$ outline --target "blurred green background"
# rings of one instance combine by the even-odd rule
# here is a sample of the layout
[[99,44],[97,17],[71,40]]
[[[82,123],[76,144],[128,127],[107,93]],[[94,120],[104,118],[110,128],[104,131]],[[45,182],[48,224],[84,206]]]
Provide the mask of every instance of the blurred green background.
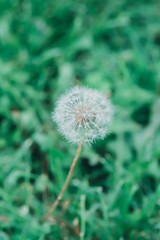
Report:
[[[160,235],[160,10],[160,2],[155,0],[44,0],[0,0],[0,7],[0,240],[138,240],[160,240]],[[54,213],[55,219],[51,222],[42,222],[41,218],[60,191],[77,148],[61,137],[51,119],[51,113],[60,94],[68,88],[77,84],[92,87],[101,91],[111,98],[116,110],[111,132],[104,141],[100,141],[90,146],[85,146],[75,171],[75,175],[60,205]]]

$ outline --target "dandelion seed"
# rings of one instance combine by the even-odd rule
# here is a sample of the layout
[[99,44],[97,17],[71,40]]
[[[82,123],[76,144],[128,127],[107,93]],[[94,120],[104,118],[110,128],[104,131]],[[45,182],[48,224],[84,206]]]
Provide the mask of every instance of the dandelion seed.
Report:
[[58,196],[52,205],[49,210],[43,217],[45,219],[51,215],[58,205],[70,183],[76,165],[84,142],[91,143],[99,138],[103,139],[108,132],[109,127],[111,123],[113,115],[113,107],[110,101],[102,94],[96,90],[88,88],[76,86],[60,97],[57,103],[55,110],[52,115],[53,120],[57,123],[59,130],[70,142],[75,143],[79,145],[77,151],[70,168],[69,172],[62,188]]
[[55,110],[52,115],[53,120],[56,122],[60,132],[66,139],[73,143],[78,144],[80,143],[85,131],[85,137],[84,142],[91,143],[98,139],[102,139],[105,137],[109,130],[110,125],[112,121],[113,115],[113,107],[109,99],[107,99],[105,95],[94,89],[83,87],[79,87],[77,86],[72,88],[67,92],[61,96],[57,103]]

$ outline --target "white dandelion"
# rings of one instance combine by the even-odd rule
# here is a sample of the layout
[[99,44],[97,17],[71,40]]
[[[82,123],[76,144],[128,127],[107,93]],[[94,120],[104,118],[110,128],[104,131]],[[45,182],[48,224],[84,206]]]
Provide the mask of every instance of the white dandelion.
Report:
[[59,130],[64,137],[73,143],[79,144],[75,157],[72,163],[68,174],[64,184],[58,196],[47,213],[42,217],[48,218],[57,207],[65,192],[68,186],[73,175],[74,170],[80,154],[84,142],[91,143],[97,139],[103,139],[108,132],[113,116],[113,107],[109,99],[101,93],[96,90],[88,88],[76,86],[61,96],[57,103],[55,110],[52,114],[53,120],[57,123]]
[[98,91],[94,89],[83,87],[79,87],[77,86],[72,88],[63,95],[60,98],[57,103],[55,110],[52,115],[53,120],[55,121],[61,134],[68,140],[73,143],[79,144],[82,140],[82,139],[85,134],[84,142],[91,143],[97,139],[102,139],[105,137],[109,130],[110,125],[112,121],[113,115],[113,107],[109,99],[104,95]]

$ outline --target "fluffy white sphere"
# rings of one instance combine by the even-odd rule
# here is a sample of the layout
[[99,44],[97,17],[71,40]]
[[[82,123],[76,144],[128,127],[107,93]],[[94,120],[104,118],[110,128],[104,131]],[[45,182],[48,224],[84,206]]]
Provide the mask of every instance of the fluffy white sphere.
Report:
[[79,87],[77,86],[72,88],[63,95],[60,98],[57,103],[55,110],[52,114],[52,118],[56,123],[58,127],[61,134],[68,140],[73,143],[79,144],[83,140],[84,142],[91,143],[95,140],[104,138],[108,132],[109,127],[112,121],[113,113],[113,107],[109,99],[104,95],[97,90],[84,87]]

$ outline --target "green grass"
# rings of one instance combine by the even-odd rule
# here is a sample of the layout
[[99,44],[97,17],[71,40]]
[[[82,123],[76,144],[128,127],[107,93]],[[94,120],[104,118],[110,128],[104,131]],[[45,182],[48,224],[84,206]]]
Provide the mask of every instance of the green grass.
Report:
[[[51,0],[0,0],[0,7],[0,240],[121,240],[160,240],[160,87],[160,28],[159,1],[153,0],[61,0],[57,1]],[[41,222],[41,218],[60,191],[75,153],[77,149],[60,136],[51,118],[51,113],[60,94],[70,87],[77,84],[98,89],[110,97],[114,103],[116,112],[111,132],[104,141],[99,141],[95,144],[84,148],[74,176],[61,204],[54,214],[57,220],[53,223],[47,222]],[[85,233],[81,237],[77,237],[77,232]]]

